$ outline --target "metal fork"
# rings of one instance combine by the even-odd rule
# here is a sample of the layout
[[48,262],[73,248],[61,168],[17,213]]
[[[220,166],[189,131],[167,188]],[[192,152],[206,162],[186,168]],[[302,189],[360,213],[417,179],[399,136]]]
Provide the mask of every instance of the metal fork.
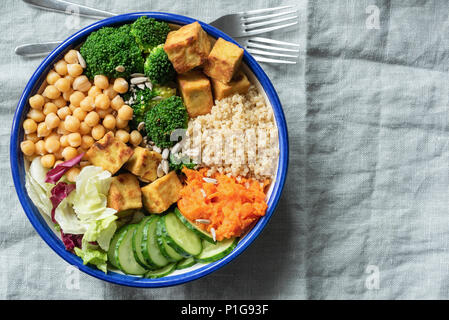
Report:
[[[292,14],[297,14],[296,10],[284,10],[293,8],[290,6],[284,6],[280,7],[255,10],[223,16],[209,23],[236,38],[245,37],[249,37],[258,34],[272,31],[296,25],[298,21],[284,23],[284,22],[298,19],[297,15],[292,16]],[[297,61],[283,58],[292,58],[296,59],[297,55],[277,53],[281,51],[299,52],[299,49],[280,50],[278,45],[282,45],[290,47],[299,47],[298,45],[286,42],[281,42],[274,40],[265,38],[257,37],[258,41],[265,43],[264,47],[250,50],[251,46],[249,46],[251,39],[246,40],[236,39],[239,43],[252,53],[255,59],[260,62],[273,63],[282,63],[293,64]],[[108,12],[84,6],[61,0],[22,0],[30,5],[42,9],[72,14],[74,13],[91,18],[100,19],[117,15],[114,13]],[[51,42],[25,44],[15,48],[15,54],[29,57],[46,55],[62,42],[57,41]],[[281,57],[284,59],[267,58],[262,56]]]

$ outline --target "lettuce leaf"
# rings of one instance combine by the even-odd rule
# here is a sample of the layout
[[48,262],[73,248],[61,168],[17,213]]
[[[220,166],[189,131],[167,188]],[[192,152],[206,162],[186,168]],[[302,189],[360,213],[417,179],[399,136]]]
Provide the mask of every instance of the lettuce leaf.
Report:
[[83,261],[83,265],[91,264],[96,266],[97,268],[107,274],[107,253],[96,246],[89,243],[83,236],[82,245],[82,249],[75,247],[74,250],[76,255],[80,257]]
[[114,234],[117,229],[117,225],[115,221],[117,218],[116,214],[103,219],[95,221],[90,224],[88,229],[84,235],[85,241],[93,242],[97,242],[101,249],[107,251],[109,248],[109,244]]

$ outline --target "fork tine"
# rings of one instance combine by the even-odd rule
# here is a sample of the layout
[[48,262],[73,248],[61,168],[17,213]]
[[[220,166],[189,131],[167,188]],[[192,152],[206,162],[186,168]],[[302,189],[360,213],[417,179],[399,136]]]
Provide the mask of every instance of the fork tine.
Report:
[[291,16],[293,17],[288,17],[279,19],[271,20],[255,23],[245,24],[246,30],[250,30],[258,27],[267,26],[272,24],[276,24],[282,22],[291,20],[296,19],[299,17],[297,16]]
[[242,12],[243,15],[249,15],[263,13],[270,12],[278,10],[280,10],[294,7],[290,5],[291,6],[285,6],[275,7],[271,8],[259,9],[248,11]]
[[296,61],[283,60],[275,59],[268,58],[255,55],[253,56],[255,59],[255,60],[259,62],[273,63],[282,64],[296,64]]
[[291,14],[297,13],[299,11],[295,10],[290,11],[273,14],[265,15],[250,17],[243,17],[244,21],[247,22],[254,22],[256,21],[269,19],[286,15]]
[[257,54],[270,56],[283,57],[298,58],[298,56],[296,55],[291,55],[279,53],[274,52],[270,52],[261,50],[248,48],[247,51],[251,53]]
[[246,41],[253,43],[253,42],[257,42],[273,44],[281,45],[298,47],[299,49],[300,45],[299,44],[282,41],[270,39],[271,38],[257,37],[253,37],[249,39]]
[[276,26],[265,28],[260,28],[252,30],[245,32],[245,36],[249,36],[262,33],[268,32],[280,29],[285,28],[298,24],[298,21],[295,22]]
[[298,52],[300,51],[299,47],[298,49],[291,49],[279,47],[272,46],[255,43],[247,42],[247,43],[246,47],[251,48],[265,49],[278,51],[291,52]]

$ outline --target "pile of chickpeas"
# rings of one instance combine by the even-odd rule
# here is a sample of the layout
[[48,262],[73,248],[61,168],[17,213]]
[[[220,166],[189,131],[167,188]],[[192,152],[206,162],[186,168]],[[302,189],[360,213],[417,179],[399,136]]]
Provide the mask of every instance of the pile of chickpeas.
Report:
[[[110,79],[103,75],[96,75],[92,83],[83,73],[84,69],[79,62],[78,57],[79,53],[75,50],[70,50],[54,67],[47,75],[46,82],[41,89],[42,92],[29,98],[29,104],[31,108],[23,125],[25,137],[20,146],[23,153],[30,161],[39,155],[42,165],[46,168],[52,168],[62,162],[69,160],[86,151],[98,140],[102,138],[108,132],[112,131],[116,137],[123,142],[138,146],[142,140],[141,134],[136,130],[130,131],[128,123],[133,117],[133,109],[124,103],[123,98],[119,95],[128,92],[128,83],[124,78]],[[75,167],[67,173],[68,180],[73,181],[80,171],[79,167]],[[88,159],[83,158],[80,167],[84,166],[89,164]]]

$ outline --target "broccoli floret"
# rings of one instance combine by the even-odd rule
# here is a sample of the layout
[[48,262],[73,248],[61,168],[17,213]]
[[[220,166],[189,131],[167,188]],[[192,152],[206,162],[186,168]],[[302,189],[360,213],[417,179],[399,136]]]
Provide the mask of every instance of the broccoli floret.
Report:
[[186,108],[183,103],[181,98],[178,96],[173,96],[159,102],[159,103],[148,111],[145,116],[145,125],[146,131],[150,139],[160,148],[168,148],[175,144],[178,141],[170,141],[170,134],[176,129],[183,129],[187,128],[188,120],[188,116]]
[[[130,33],[131,25],[124,25],[120,27],[104,27],[90,34],[80,49],[81,54],[87,63],[86,74],[88,78],[93,79],[95,75],[104,75],[110,78],[117,78],[121,77],[128,78],[131,73],[143,72],[144,60],[140,50],[134,38]],[[118,66],[124,66],[124,72],[117,71]]]
[[172,64],[163,48],[163,45],[159,45],[151,51],[147,58],[144,65],[144,72],[146,76],[150,79],[153,84],[160,84],[162,85],[174,79],[176,73],[174,69]]
[[155,47],[161,44],[165,43],[167,36],[170,31],[169,25],[165,22],[157,21],[153,18],[149,18],[145,16],[142,16],[135,21],[131,26],[131,33],[135,38],[136,42],[142,51],[148,53]]

